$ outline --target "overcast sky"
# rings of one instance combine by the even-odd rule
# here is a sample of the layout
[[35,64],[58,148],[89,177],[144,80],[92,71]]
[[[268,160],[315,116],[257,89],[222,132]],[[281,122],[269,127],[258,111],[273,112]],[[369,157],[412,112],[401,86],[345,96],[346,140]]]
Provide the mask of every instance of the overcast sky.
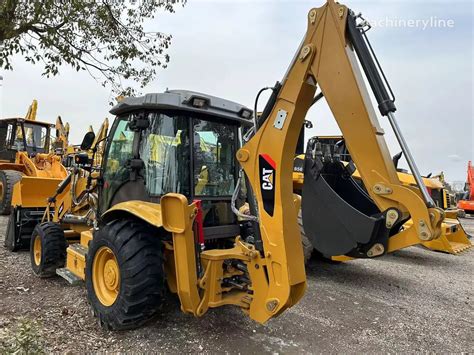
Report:
[[[397,99],[397,118],[422,174],[445,172],[448,181],[461,181],[465,179],[467,161],[474,158],[473,137],[473,1],[353,1],[340,1],[378,25],[368,33],[369,37],[394,91]],[[147,87],[143,92],[161,92],[167,88],[199,91],[233,100],[252,107],[256,93],[261,87],[272,85],[282,77],[306,29],[306,18],[309,8],[323,5],[322,0],[304,1],[189,1],[185,8],[178,8],[175,14],[162,14],[150,25],[153,29],[173,34],[169,68],[160,71],[157,80]],[[0,111],[1,117],[23,116],[33,98],[39,101],[38,119],[54,122],[57,114],[72,125],[71,137],[73,143],[79,143],[89,123],[97,129],[108,114],[109,91],[103,88],[85,73],[78,73],[65,67],[58,78],[48,79],[41,76],[41,68],[24,62],[18,55],[14,61],[14,70],[0,73],[4,78]],[[306,135],[339,133],[338,127],[325,103],[311,109],[307,118],[313,121],[315,127]],[[385,118],[380,118],[392,155],[400,150]],[[409,27],[408,20],[418,20],[418,26]]]

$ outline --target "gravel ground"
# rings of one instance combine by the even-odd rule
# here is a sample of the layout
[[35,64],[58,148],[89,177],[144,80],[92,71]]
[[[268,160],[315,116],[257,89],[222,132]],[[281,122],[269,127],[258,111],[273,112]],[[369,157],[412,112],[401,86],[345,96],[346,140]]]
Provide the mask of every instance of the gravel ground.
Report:
[[[209,311],[203,318],[197,319],[181,313],[176,299],[170,297],[161,316],[138,330],[122,332],[102,331],[89,311],[83,286],[70,286],[61,278],[37,279],[30,270],[29,254],[25,252],[11,253],[2,248],[6,218],[0,217],[0,347],[13,334],[23,320],[35,322],[44,350],[64,352],[105,351],[125,351],[265,353],[338,352],[350,353],[375,352],[473,352],[474,318],[472,273],[474,264],[472,249],[456,256],[428,251],[419,247],[411,247],[377,260],[359,260],[338,264],[330,264],[312,260],[307,270],[308,288],[305,296],[299,304],[264,326],[253,322],[237,309],[226,307]],[[463,223],[474,235],[474,219],[464,219]]]

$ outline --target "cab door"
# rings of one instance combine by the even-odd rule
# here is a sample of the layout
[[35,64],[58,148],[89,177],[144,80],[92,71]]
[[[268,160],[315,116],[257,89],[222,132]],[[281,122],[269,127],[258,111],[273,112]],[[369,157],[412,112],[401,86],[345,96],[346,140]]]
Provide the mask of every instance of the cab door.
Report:
[[124,196],[117,196],[122,189],[130,182],[130,174],[129,163],[133,156],[133,142],[136,132],[132,131],[129,126],[129,117],[117,117],[114,123],[109,136],[104,158],[102,165],[102,181],[99,193],[99,207],[100,213],[104,212],[115,204],[124,200]]

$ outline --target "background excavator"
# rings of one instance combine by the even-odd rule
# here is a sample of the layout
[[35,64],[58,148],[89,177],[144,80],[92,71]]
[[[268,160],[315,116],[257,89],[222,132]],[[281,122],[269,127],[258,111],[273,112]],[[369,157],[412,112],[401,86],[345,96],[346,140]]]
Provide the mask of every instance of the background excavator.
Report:
[[[110,112],[117,116],[110,131],[97,183],[98,199],[95,228],[81,233],[79,252],[84,256],[66,267],[86,284],[88,300],[94,313],[106,329],[126,329],[139,326],[159,312],[165,287],[178,296],[182,311],[198,317],[203,316],[209,309],[229,305],[238,307],[253,320],[263,323],[281,314],[300,300],[307,288],[302,244],[296,219],[302,200],[293,190],[292,171],[295,149],[308,110],[317,97],[316,88],[320,87],[343,131],[353,158],[372,157],[358,167],[365,185],[380,210],[376,221],[390,231],[411,218],[414,224],[405,231],[395,228],[393,237],[398,244],[439,238],[443,211],[435,206],[418,175],[414,174],[419,187],[406,187],[399,181],[392,161],[387,156],[387,149],[364,85],[357,60],[365,67],[375,66],[375,61],[359,48],[364,35],[357,15],[346,7],[331,0],[321,7],[310,9],[307,32],[282,81],[276,84],[262,114],[257,118],[258,93],[253,111],[237,103],[201,93],[180,90],[123,99]],[[303,216],[305,225],[313,226],[306,218],[314,218],[308,209],[315,195],[307,184],[318,183],[318,161],[308,149],[303,190]],[[368,240],[341,242],[348,252],[383,254],[392,244],[369,235]],[[393,125],[395,107],[392,99],[379,95],[380,87],[372,72],[365,72],[379,103],[382,114],[388,115]],[[245,203],[249,203],[249,214],[243,214],[238,211]],[[46,255],[48,246],[46,242],[41,247],[41,257]],[[406,154],[413,170],[417,171],[410,154]],[[49,240],[47,234],[39,240]]]
[[55,127],[56,138],[52,146],[53,151],[58,155],[64,156],[74,152],[74,147],[69,144],[69,134],[70,128],[69,123],[64,124],[61,117],[59,115],[56,120]]
[[474,168],[471,161],[469,160],[467,170],[467,178],[464,189],[464,192],[457,204],[458,208],[464,210],[468,214],[474,214]]
[[47,204],[47,198],[53,194],[58,184],[68,175],[62,163],[64,148],[68,146],[67,136],[68,130],[59,117],[56,124],[57,129],[55,141],[51,139],[51,131],[54,125],[36,120],[37,106],[38,101],[34,100],[24,118],[9,118],[0,120],[0,214],[10,215],[5,242],[5,246],[11,250],[16,250],[22,247],[28,247],[31,233],[35,225],[40,221]]

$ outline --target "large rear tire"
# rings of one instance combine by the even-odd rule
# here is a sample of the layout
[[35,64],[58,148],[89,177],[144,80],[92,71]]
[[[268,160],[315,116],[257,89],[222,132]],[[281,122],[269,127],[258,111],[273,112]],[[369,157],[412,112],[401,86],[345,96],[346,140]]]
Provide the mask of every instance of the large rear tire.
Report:
[[113,220],[97,231],[89,245],[89,250],[86,257],[86,284],[88,300],[94,313],[99,319],[100,324],[104,329],[119,330],[136,328],[146,322],[156,314],[162,305],[165,288],[162,249],[162,244],[155,230],[144,222],[134,219]]
[[8,219],[6,231],[5,235],[4,244],[5,248],[12,252],[18,251],[20,247],[17,242],[15,238],[15,216],[14,212],[11,212],[9,217]]
[[13,186],[20,180],[21,180],[22,174],[19,172],[11,170],[1,170],[0,173],[0,215],[6,215],[10,214],[11,210],[11,203],[13,190]]
[[311,241],[310,240],[305,233],[303,225],[302,216],[302,212],[300,208],[298,215],[298,224],[300,231],[301,239],[303,247],[305,265],[308,263],[311,258],[314,248]]
[[43,278],[55,276],[56,274],[56,269],[64,267],[66,259],[67,242],[65,238],[64,232],[58,224],[51,222],[44,222],[36,226],[32,234],[30,245],[30,258],[33,272],[38,276]]

